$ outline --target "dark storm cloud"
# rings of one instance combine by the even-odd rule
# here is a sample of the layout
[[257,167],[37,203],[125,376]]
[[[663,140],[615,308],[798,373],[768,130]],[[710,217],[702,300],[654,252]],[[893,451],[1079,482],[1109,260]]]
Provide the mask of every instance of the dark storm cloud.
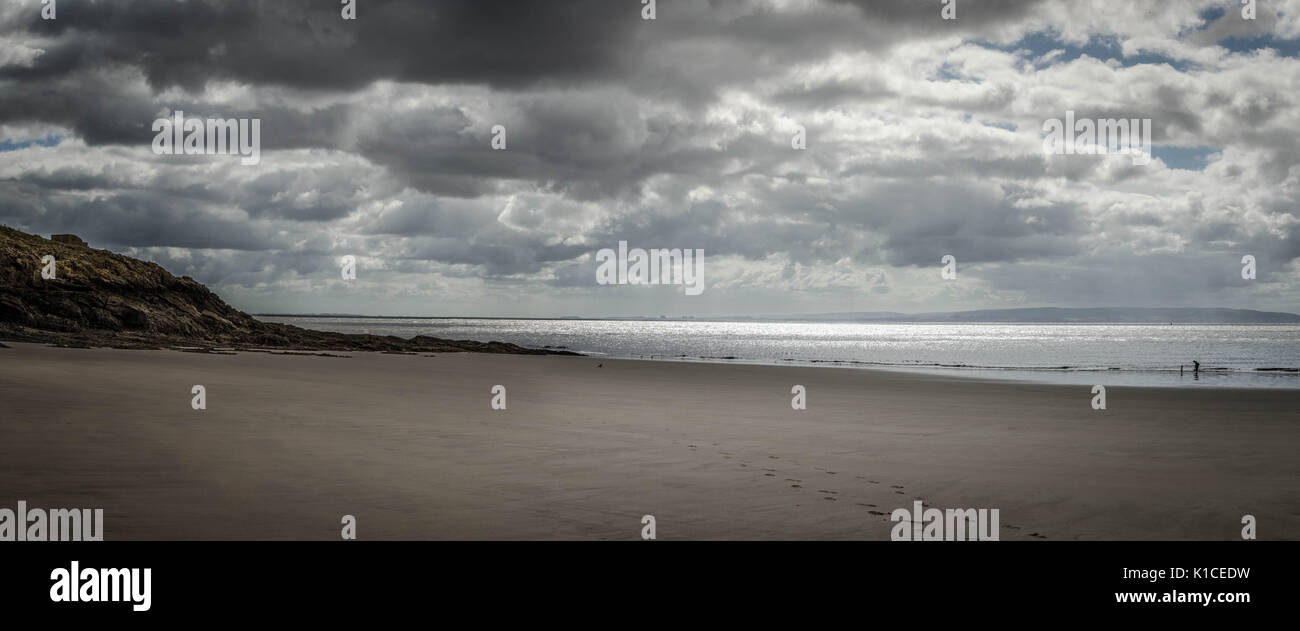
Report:
[[452,204],[442,203],[435,199],[423,199],[418,201],[404,204],[397,208],[384,212],[367,226],[364,233],[379,235],[441,235],[451,238],[471,236],[496,224],[494,216],[484,213],[483,209],[464,204]]
[[241,251],[232,256],[227,253],[201,249],[178,250],[173,248],[144,247],[123,249],[127,254],[156,262],[177,276],[184,275],[199,279],[222,279],[225,284],[250,286],[261,283],[273,283],[289,277],[305,277],[326,272],[337,273],[338,267],[336,257],[323,253]]
[[541,243],[539,239],[510,235],[503,238],[470,240],[434,238],[415,238],[411,240],[411,247],[407,254],[407,258],[419,260],[436,261],[442,263],[481,266],[486,277],[521,274],[531,274],[541,271],[545,263],[570,260],[587,252],[588,248],[581,246],[549,245]]
[[0,181],[0,222],[13,227],[27,226],[33,221],[39,218],[45,205],[44,199],[47,194],[40,185],[31,182],[15,181]]
[[21,180],[13,180],[2,183],[12,190],[22,188],[27,190],[29,196],[38,196],[44,193],[53,193],[59,191],[84,191],[111,188],[120,184],[115,179],[100,173],[93,173],[70,167],[62,167],[49,172],[30,173]]
[[[524,151],[501,152],[492,150],[488,130],[482,130],[479,136],[468,133],[472,122],[460,108],[440,107],[391,114],[379,117],[361,131],[355,147],[358,152],[377,164],[383,165],[419,190],[458,197],[476,197],[491,191],[494,185],[489,178],[509,177],[526,172],[534,157]],[[509,145],[510,138],[508,126],[506,138]]]
[[[858,20],[828,5],[804,11],[780,12],[751,4],[662,2],[656,22],[640,20],[640,3],[602,0],[495,2],[468,0],[367,0],[359,5],[360,20],[341,21],[338,4],[317,0],[262,0],[248,3],[213,0],[61,0],[58,20],[42,21],[37,10],[4,27],[8,32],[54,39],[30,66],[0,67],[0,78],[16,82],[6,99],[21,101],[28,90],[40,91],[42,100],[86,96],[74,92],[87,73],[116,66],[138,68],[155,92],[177,86],[197,95],[213,80],[327,91],[353,91],[380,80],[430,84],[477,84],[509,90],[546,86],[614,84],[698,103],[709,101],[720,86],[745,82],[804,61],[820,59],[845,47],[879,48],[901,40],[906,32],[936,28],[938,8],[913,2],[860,3]],[[1023,12],[1018,2],[975,3],[958,25],[943,23],[942,28],[963,29]],[[0,100],[0,121],[16,119],[15,108],[49,122],[68,123],[68,107],[6,107]],[[124,142],[122,134],[94,135],[98,142]]]
[[[248,250],[266,250],[286,245],[249,222],[205,212],[204,205],[185,195],[154,191],[133,191],[91,198],[48,191],[31,182],[0,182],[0,222],[32,232],[47,234],[65,232],[77,233],[97,247],[154,246]],[[207,192],[200,189],[196,193],[207,197]]]
[[155,119],[169,115],[163,110],[184,111],[187,117],[216,118],[257,118],[262,120],[262,147],[267,150],[301,148],[337,148],[339,128],[346,122],[346,108],[338,105],[318,110],[302,111],[281,106],[261,107],[251,111],[237,108],[210,105],[193,99],[175,99],[162,104],[136,95],[120,95],[110,82],[97,77],[88,77],[82,82],[62,82],[51,85],[6,91],[0,95],[0,122],[49,123],[68,126],[89,145],[114,144],[148,146],[157,133],[151,129]]
[[589,233],[588,238],[593,245],[588,252],[604,247],[615,248],[620,240],[628,241],[629,247],[702,249],[710,256],[733,256],[749,260],[760,260],[775,252],[789,254],[797,262],[832,262],[851,252],[857,236],[853,230],[838,230],[835,224],[814,216],[790,222],[790,210],[760,205],[735,208],[716,201],[689,203],[681,212],[647,212],[633,213],[613,219]]
[[344,167],[329,167],[308,172],[292,170],[277,171],[256,177],[234,195],[232,201],[251,216],[277,218],[308,222],[325,222],[345,217],[356,210],[361,184],[353,180],[355,175]]
[[[957,19],[937,25],[946,28],[981,29],[990,25],[1009,22],[1029,15],[1034,8],[1046,4],[1050,0],[956,0]],[[832,0],[837,3],[849,4],[860,10],[865,17],[871,21],[888,24],[896,28],[911,25],[916,28],[934,27],[941,2],[918,2],[914,0]]]
[[[497,190],[501,180],[523,180],[575,199],[588,200],[620,196],[656,174],[669,174],[715,182],[726,164],[769,165],[791,158],[786,136],[735,133],[733,128],[641,112],[637,101],[625,92],[526,96],[491,120],[505,129],[508,151],[492,150],[490,127],[473,128],[470,118],[459,108],[431,108],[390,114],[362,127],[356,151],[424,192],[459,197],[475,197]],[[735,134],[724,146],[706,146],[699,139]]]
[[43,21],[34,9],[26,20],[6,29],[61,38],[32,68],[0,74],[25,80],[57,78],[77,68],[106,63],[121,63],[140,67],[155,90],[175,86],[198,92],[209,79],[226,79],[255,84],[277,84],[318,89],[351,90],[380,79],[433,83],[486,83],[493,86],[518,87],[549,81],[590,81],[619,72],[640,20],[639,5],[601,0],[506,2],[467,0],[364,0],[358,3],[358,21],[341,21],[339,2],[312,0],[258,0],[250,3],[221,0],[116,0],[109,2],[60,0],[57,20]]
[[967,263],[1056,258],[1077,253],[1080,248],[1076,235],[1086,229],[1077,218],[1075,207],[1063,205],[1026,209],[1014,206],[1019,193],[1012,190],[980,189],[940,182],[926,182],[924,186],[910,182],[887,185],[874,190],[872,197],[846,206],[837,212],[841,221],[855,223],[887,237],[883,245],[886,258],[892,264],[902,266],[932,266],[944,255],[950,254]]
[[483,205],[461,200],[440,201],[432,198],[423,198],[384,212],[365,229],[366,234],[402,238],[407,244],[389,253],[395,258],[435,261],[439,263],[482,266],[488,276],[537,273],[547,263],[572,259],[587,252],[586,246],[553,242],[551,235],[542,231],[528,231],[509,228],[499,223],[494,213],[485,211]]
[[0,123],[48,123],[67,126],[91,144],[147,144],[154,134],[148,130],[154,118],[155,108],[150,102],[134,96],[121,94],[121,84],[112,77],[83,73],[74,80],[38,80],[7,85],[0,79]]

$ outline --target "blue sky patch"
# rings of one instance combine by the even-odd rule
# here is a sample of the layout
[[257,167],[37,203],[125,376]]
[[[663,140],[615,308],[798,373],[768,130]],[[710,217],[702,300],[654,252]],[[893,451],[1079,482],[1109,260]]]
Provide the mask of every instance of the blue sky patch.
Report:
[[1170,168],[1174,169],[1200,171],[1204,169],[1208,163],[1208,156],[1221,150],[1220,149],[1207,146],[1185,147],[1166,145],[1152,145],[1152,155],[1160,159]]
[[0,139],[0,152],[6,152],[22,150],[34,146],[51,147],[60,143],[64,139],[62,135],[52,133],[43,138],[18,142],[8,139]]
[[1268,35],[1258,35],[1249,37],[1233,37],[1220,40],[1218,44],[1235,53],[1245,53],[1265,49],[1273,49],[1279,56],[1288,57],[1300,57],[1300,39],[1281,39]]
[[1056,32],[1048,30],[1030,33],[1018,41],[1008,45],[996,44],[975,40],[971,43],[985,47],[1011,53],[1020,52],[1024,58],[1032,60],[1054,50],[1063,50],[1064,52],[1052,60],[1050,64],[1067,63],[1085,55],[1104,61],[1114,60],[1127,67],[1145,64],[1167,64],[1180,71],[1184,71],[1194,66],[1191,62],[1171,58],[1163,55],[1145,52],[1131,56],[1123,56],[1120,39],[1115,36],[1095,36],[1082,46],[1064,42]]

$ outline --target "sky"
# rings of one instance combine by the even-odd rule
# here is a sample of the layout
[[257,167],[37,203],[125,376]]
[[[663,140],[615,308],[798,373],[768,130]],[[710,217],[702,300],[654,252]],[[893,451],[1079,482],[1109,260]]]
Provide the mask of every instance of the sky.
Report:
[[[927,312],[1019,307],[1190,306],[1300,311],[1300,0],[1258,0],[1248,20],[1239,1],[953,0],[957,19],[943,19],[944,0],[658,0],[651,20],[642,0],[512,2],[357,0],[354,21],[332,0],[56,0],[54,19],[43,19],[41,0],[0,0],[0,223],[37,234],[75,233],[94,246],[151,261],[205,283],[234,306],[249,312],[437,316],[719,316],[871,311]],[[195,117],[259,119],[261,161],[247,166],[237,156],[157,154],[154,123],[178,110]],[[631,248],[703,249],[703,292],[689,296],[681,286],[599,284],[597,252],[623,241]],[[1150,119],[1152,160],[1138,165],[1131,155],[1058,155],[1044,151],[1045,120]],[[1255,279],[1241,277],[1246,255],[1255,257]],[[356,279],[341,274],[345,256],[354,256]],[[956,278],[943,278],[945,255],[955,258]],[[504,149],[492,147],[497,125],[504,129]]]

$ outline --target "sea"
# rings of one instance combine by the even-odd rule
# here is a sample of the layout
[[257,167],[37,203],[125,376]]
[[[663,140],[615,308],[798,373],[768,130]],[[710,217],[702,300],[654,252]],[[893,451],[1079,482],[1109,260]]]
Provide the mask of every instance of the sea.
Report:
[[[1064,384],[1177,387],[1300,388],[1300,325],[1176,324],[872,323],[671,320],[305,317],[258,316],[264,321],[285,323],[316,330],[410,337],[425,335],[440,338],[508,342],[527,347],[567,350],[597,357],[700,362],[830,366],[861,369],[882,369]],[[1193,373],[1193,361],[1200,361],[1200,373]]]

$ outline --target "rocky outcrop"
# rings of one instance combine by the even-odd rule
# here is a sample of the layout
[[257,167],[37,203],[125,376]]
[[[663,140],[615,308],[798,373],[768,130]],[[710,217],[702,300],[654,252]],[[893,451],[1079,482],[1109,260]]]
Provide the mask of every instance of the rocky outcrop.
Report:
[[[151,348],[164,347],[191,347],[410,352],[437,352],[460,351],[499,353],[548,354],[554,351],[527,349],[506,343],[444,340],[420,335],[409,340],[393,336],[355,335],[315,331],[284,324],[263,322],[226,304],[205,286],[189,277],[177,278],[156,264],[77,244],[66,238],[58,242],[0,226],[0,340],[53,343],[65,345]],[[46,256],[54,257],[53,278],[43,278]]]
[[86,242],[75,235],[67,234],[53,234],[50,239],[55,242],[83,247],[89,247]]

